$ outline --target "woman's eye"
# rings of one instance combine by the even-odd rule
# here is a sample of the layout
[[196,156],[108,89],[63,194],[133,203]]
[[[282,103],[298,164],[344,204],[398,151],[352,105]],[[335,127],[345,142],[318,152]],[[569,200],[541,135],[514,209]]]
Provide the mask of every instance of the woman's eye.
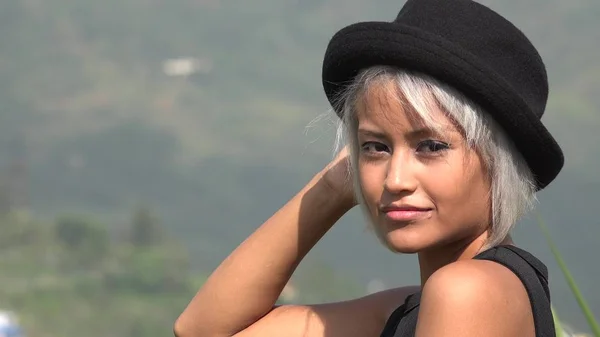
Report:
[[417,152],[422,153],[434,153],[449,149],[449,144],[440,141],[430,140],[420,142],[417,147]]
[[361,147],[363,152],[371,153],[384,152],[388,151],[388,149],[386,145],[376,142],[366,142]]

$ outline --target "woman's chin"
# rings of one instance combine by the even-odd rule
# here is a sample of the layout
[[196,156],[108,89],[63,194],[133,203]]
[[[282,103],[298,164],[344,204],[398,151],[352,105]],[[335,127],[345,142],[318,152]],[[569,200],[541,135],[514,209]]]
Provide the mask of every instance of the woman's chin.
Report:
[[394,253],[403,254],[413,254],[417,253],[422,250],[418,248],[413,246],[401,245],[390,243],[388,243],[388,248],[394,252]]
[[404,231],[402,230],[395,230],[386,233],[384,237],[386,242],[385,243],[389,249],[395,252],[405,254],[413,254],[425,250],[429,247],[434,243],[429,240],[424,240],[423,236],[409,230]]
[[389,235],[386,238],[386,244],[388,248],[394,252],[398,253],[407,254],[412,254],[417,253],[425,248],[426,248],[423,243],[416,240],[407,240],[407,238],[395,238]]

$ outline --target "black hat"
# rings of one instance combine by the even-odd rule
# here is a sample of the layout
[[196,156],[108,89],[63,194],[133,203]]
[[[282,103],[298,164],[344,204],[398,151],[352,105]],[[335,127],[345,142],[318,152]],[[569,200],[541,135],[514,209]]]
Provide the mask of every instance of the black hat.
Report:
[[[548,82],[545,67],[540,56],[533,45],[519,29],[491,9],[470,0],[407,0],[394,22],[363,22],[350,25],[337,32],[329,42],[324,59],[322,77],[325,92],[332,106],[340,92],[362,69],[377,65],[394,66],[427,74],[454,87],[488,111],[503,128],[524,157],[535,177],[538,191],[543,189],[557,176],[564,164],[563,154],[559,146],[540,120],[544,112],[548,95]],[[341,117],[341,111],[336,112]]]

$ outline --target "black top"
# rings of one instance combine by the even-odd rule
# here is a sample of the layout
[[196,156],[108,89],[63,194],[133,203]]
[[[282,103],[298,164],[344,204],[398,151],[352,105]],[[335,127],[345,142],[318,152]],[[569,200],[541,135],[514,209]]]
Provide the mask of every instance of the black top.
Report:
[[[546,267],[543,263],[528,252],[513,246],[503,245],[484,251],[473,258],[475,259],[495,261],[507,267],[515,273],[523,283],[528,294],[532,308],[536,337],[555,337],[556,335],[550,303],[550,295],[548,285],[548,272]],[[420,291],[407,297],[404,304],[395,310],[388,320],[380,337],[414,337],[416,329],[421,293]]]

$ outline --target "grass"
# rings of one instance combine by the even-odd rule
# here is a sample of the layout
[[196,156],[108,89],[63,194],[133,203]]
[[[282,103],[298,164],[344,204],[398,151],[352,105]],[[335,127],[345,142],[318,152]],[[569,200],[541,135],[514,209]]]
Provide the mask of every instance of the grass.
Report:
[[[540,214],[538,214],[537,217],[538,223],[544,235],[553,255],[567,282],[574,296],[586,319],[594,337],[600,337],[600,327],[597,321],[584,298],[567,266],[552,239],[548,229]],[[561,337],[563,334],[562,326],[554,309],[553,312],[557,333],[557,337]]]

